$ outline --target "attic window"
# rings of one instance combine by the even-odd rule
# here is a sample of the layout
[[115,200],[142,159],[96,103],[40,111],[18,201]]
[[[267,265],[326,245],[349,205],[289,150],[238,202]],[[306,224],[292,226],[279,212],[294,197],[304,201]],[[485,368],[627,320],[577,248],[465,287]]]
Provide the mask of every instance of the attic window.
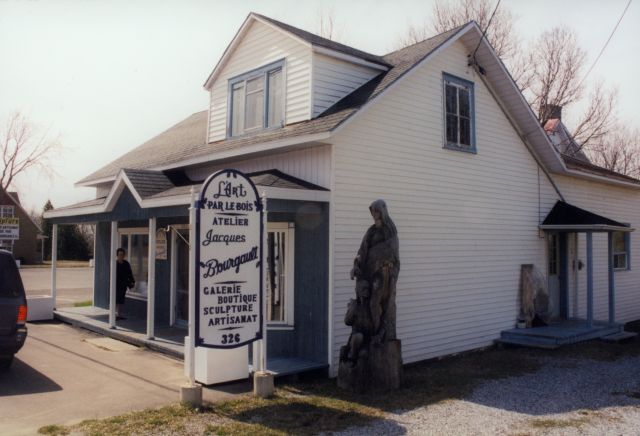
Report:
[[444,94],[445,141],[444,148],[476,153],[475,140],[474,97],[474,84],[466,80],[445,73],[443,74]]
[[283,114],[284,96],[283,87],[283,69],[284,61],[282,60],[233,78],[229,82],[229,99],[228,136],[236,136],[262,129],[282,126],[284,119]]

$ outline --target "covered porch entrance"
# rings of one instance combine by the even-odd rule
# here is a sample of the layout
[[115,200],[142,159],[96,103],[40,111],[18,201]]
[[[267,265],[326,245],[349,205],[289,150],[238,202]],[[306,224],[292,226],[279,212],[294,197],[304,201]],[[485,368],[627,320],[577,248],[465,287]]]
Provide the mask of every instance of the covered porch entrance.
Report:
[[[634,230],[630,226],[593,213],[559,200],[539,227],[546,234],[548,243],[547,250],[549,294],[552,310],[552,320],[549,325],[530,328],[517,328],[501,331],[500,342],[504,343],[542,348],[555,348],[568,344],[599,338],[611,340],[621,340],[636,335],[624,331],[624,326],[616,321],[615,272],[627,268],[629,259],[623,255],[622,245],[628,244],[628,234]],[[600,271],[606,271],[606,289],[602,289],[602,279],[598,290],[594,284],[594,234],[606,234],[606,269],[599,267]],[[607,316],[596,320],[595,295],[596,291],[606,291]],[[578,243],[580,234],[584,234],[586,262],[586,276],[583,284],[578,280],[583,267],[583,263],[579,256]],[[584,301],[584,308],[579,307],[578,300]],[[570,296],[570,287],[574,289]]]
[[[49,217],[57,224],[84,222],[96,224],[94,294],[93,306],[86,308],[59,308],[54,315],[64,321],[96,332],[180,358],[184,358],[184,344],[188,323],[189,220],[188,207],[192,189],[196,194],[201,185],[193,183],[177,186],[161,171],[122,170],[108,195],[104,198],[51,212]],[[277,375],[282,375],[327,368],[328,310],[329,191],[273,169],[248,175],[268,200],[268,250],[269,282],[266,288],[267,310],[267,369]],[[115,250],[119,247],[125,248],[136,279],[136,287],[127,293],[124,320],[115,317]],[[55,289],[55,268],[52,275],[52,288]],[[247,346],[247,356],[252,354]]]

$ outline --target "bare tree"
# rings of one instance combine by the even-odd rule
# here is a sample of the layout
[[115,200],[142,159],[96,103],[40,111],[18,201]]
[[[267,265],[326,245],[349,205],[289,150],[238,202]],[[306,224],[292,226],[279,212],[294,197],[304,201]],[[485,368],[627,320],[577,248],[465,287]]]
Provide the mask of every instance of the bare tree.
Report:
[[327,10],[320,8],[316,14],[317,18],[315,33],[323,37],[337,42],[342,36],[342,32],[336,18],[334,10],[331,8]]
[[[473,20],[484,30],[487,26],[495,9],[495,4],[489,0],[460,0],[456,3],[450,3],[436,2],[433,7],[430,21],[420,25],[410,25],[406,33],[398,38],[397,44],[399,48],[419,42],[436,34],[444,32],[465,24]],[[487,38],[499,56],[504,59],[513,57],[518,47],[519,41],[513,29],[514,18],[511,12],[504,8],[499,8],[496,12],[487,33]]]
[[545,123],[552,115],[551,111],[556,107],[571,109],[581,103],[586,109],[578,115],[570,118],[575,121],[571,134],[577,146],[574,151],[578,152],[584,146],[599,142],[611,129],[615,123],[616,91],[607,89],[602,83],[597,83],[589,93],[581,81],[586,60],[586,53],[579,45],[574,31],[566,27],[556,27],[544,32],[524,49],[514,30],[514,16],[504,5],[496,9],[496,2],[488,0],[458,0],[450,3],[435,2],[429,21],[419,26],[410,26],[406,34],[398,40],[403,46],[426,39],[432,33],[441,33],[473,20],[477,22],[481,29],[486,29],[491,19],[491,24],[487,30],[487,38],[497,54],[506,64],[513,78],[538,117],[541,123]]
[[20,112],[16,112],[9,116],[4,133],[0,133],[0,143],[3,167],[0,172],[0,186],[6,190],[17,176],[33,169],[39,169],[45,174],[52,175],[53,171],[49,163],[52,156],[62,148],[59,138],[50,138],[48,132],[40,133],[39,129]]
[[552,106],[565,107],[579,100],[582,96],[583,88],[580,83],[581,71],[585,63],[586,53],[577,44],[575,32],[569,29],[561,27],[556,27],[541,34],[531,47],[527,61],[532,76],[529,88],[525,94],[542,122],[546,121],[549,117],[549,111]]
[[631,129],[625,126],[618,125],[607,134],[595,141],[585,149],[592,162],[600,166],[613,171],[637,178],[640,178],[640,147],[637,140],[640,136],[640,128]]
[[531,46],[525,62],[528,73],[526,86],[520,86],[539,119],[543,123],[553,116],[554,107],[566,108],[584,100],[587,104],[586,109],[576,118],[575,126],[570,133],[576,146],[575,153],[588,144],[597,143],[610,131],[616,120],[617,90],[607,89],[602,82],[597,82],[586,97],[582,79],[587,53],[578,45],[575,31],[562,27],[555,27],[542,33]]

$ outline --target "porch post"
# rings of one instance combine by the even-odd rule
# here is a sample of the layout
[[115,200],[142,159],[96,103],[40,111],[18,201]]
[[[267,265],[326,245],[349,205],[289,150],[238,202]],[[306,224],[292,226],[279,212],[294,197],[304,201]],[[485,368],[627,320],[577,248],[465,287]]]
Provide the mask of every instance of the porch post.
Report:
[[177,263],[177,251],[176,242],[177,244],[176,232],[177,230],[170,226],[170,242],[171,246],[170,251],[170,315],[169,313],[170,326],[174,325],[176,321],[175,304],[176,306],[176,285]]
[[109,317],[109,328],[114,329],[116,325],[116,274],[117,270],[116,261],[116,254],[118,246],[117,235],[117,231],[118,225],[117,221],[111,221],[110,248],[110,256],[109,260],[110,270]]
[[188,277],[189,295],[188,300],[189,308],[188,323],[189,341],[188,358],[189,364],[188,371],[188,375],[190,386],[195,386],[195,354],[196,316],[200,316],[196,314],[196,292],[200,292],[196,288],[196,267],[199,273],[199,268],[196,264],[196,203],[195,191],[192,186],[190,192],[189,215],[189,273]]
[[57,241],[58,225],[53,223],[52,230],[52,245],[51,264],[52,262],[51,271],[51,294],[53,302],[54,310],[56,306],[56,299],[57,291],[56,287],[57,249]]
[[149,236],[148,259],[148,270],[147,303],[147,339],[154,339],[154,326],[155,322],[154,318],[155,306],[155,268],[156,246],[156,217],[149,218]]
[[586,234],[587,256],[587,323],[588,327],[593,327],[593,251],[592,231],[588,231]]
[[610,230],[608,233],[608,293],[609,315],[609,323],[611,324],[615,323],[615,285],[614,270],[613,247],[613,234]]

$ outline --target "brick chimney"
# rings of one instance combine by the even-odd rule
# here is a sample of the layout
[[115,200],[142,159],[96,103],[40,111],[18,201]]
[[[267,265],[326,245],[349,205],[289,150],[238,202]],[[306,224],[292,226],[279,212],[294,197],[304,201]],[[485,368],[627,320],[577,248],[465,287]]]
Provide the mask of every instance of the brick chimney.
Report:
[[543,109],[543,114],[542,112],[543,118],[543,123],[551,119],[557,119],[561,120],[562,118],[562,106],[549,104]]

